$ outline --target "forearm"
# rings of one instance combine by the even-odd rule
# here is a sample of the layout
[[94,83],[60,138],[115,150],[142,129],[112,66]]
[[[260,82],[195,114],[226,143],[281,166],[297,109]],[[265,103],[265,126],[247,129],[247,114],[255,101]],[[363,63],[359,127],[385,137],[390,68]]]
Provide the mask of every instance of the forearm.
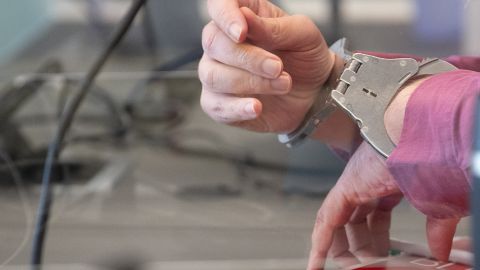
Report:
[[400,139],[403,128],[406,108],[409,101],[412,95],[422,83],[426,81],[430,77],[426,77],[411,81],[404,86],[393,100],[387,109],[384,116],[384,121],[385,127],[389,136],[393,143],[397,145]]
[[[468,193],[470,189],[468,178],[472,135],[473,110],[475,97],[480,91],[480,73],[465,71],[456,71],[430,77],[422,78],[410,82],[401,89],[390,105],[385,114],[384,121],[388,134],[397,147],[387,161],[389,170],[401,188],[406,197],[415,207],[429,216],[442,217],[463,216],[468,214]],[[354,122],[340,109],[335,114],[320,126],[314,137],[320,140],[328,141],[330,146],[336,150],[340,150],[351,155],[358,145],[358,129]]]
[[480,73],[459,70],[430,77],[413,83],[403,89],[392,103],[385,116],[385,123],[389,134],[397,146],[387,161],[388,167],[407,199],[418,209],[428,215],[440,218],[455,217],[463,216],[468,214],[469,173],[470,155],[472,140],[473,111],[476,98],[480,91]]

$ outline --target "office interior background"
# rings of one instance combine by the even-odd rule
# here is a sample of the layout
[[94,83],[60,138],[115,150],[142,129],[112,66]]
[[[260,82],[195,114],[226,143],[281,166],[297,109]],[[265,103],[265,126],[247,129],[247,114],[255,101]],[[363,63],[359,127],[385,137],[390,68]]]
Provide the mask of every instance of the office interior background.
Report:
[[[325,145],[312,141],[298,148],[288,149],[279,144],[274,134],[257,134],[216,124],[200,110],[199,101],[201,87],[196,75],[196,67],[201,54],[201,30],[208,21],[205,0],[151,0],[98,79],[92,93],[82,107],[69,136],[60,162],[54,166],[55,199],[45,254],[47,269],[112,269],[123,264],[138,265],[139,269],[226,269],[287,270],[304,268],[310,244],[310,236],[316,212],[329,189],[334,185],[344,165]],[[19,0],[0,2],[0,148],[11,162],[0,164],[0,264],[8,269],[21,269],[27,264],[45,151],[64,106],[89,67],[98,55],[131,2],[126,0]],[[305,14],[314,20],[330,43],[341,37],[348,37],[351,50],[392,52],[442,58],[454,54],[480,55],[480,0],[284,0],[275,2],[290,13]],[[425,244],[424,217],[404,201],[395,211],[392,227],[394,237]],[[458,235],[469,235],[469,219],[464,219],[459,228]],[[29,90],[22,87],[33,78],[42,78],[42,82]]]

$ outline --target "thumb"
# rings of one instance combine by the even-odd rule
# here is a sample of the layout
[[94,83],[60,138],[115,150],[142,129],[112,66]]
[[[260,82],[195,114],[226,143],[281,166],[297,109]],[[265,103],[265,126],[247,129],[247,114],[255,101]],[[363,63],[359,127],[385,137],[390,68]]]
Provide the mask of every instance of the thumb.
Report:
[[437,259],[445,262],[449,260],[450,253],[452,248],[452,244],[458,222],[461,220],[457,218],[445,219],[439,219],[428,217],[427,220],[427,239],[433,256]]
[[247,36],[251,42],[257,45],[270,50],[308,50],[322,44],[326,47],[326,43],[321,33],[311,19],[305,16],[300,15],[279,17],[275,18],[265,18],[257,15],[250,9],[242,6],[241,10],[248,25],[248,34]]

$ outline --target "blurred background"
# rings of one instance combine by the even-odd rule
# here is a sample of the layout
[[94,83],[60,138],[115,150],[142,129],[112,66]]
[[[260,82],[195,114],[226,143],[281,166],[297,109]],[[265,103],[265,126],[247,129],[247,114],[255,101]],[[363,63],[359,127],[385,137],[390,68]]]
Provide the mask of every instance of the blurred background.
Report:
[[[201,30],[208,21],[205,0],[151,0],[100,76],[81,110],[69,137],[61,161],[54,166],[55,202],[46,251],[46,263],[53,269],[134,269],[142,264],[144,269],[304,269],[309,249],[311,231],[316,212],[328,190],[334,185],[345,164],[319,142],[310,142],[296,149],[288,149],[278,143],[275,135],[251,133],[213,123],[199,108],[200,84],[196,76],[196,67],[201,54]],[[19,269],[28,262],[32,224],[39,194],[39,185],[46,148],[66,103],[84,74],[105,45],[110,34],[131,3],[126,0],[18,0],[0,2],[0,233],[0,266]],[[441,57],[457,54],[476,55],[480,54],[480,0],[284,0],[275,2],[290,13],[306,14],[316,22],[330,44],[340,37],[348,37],[353,50],[379,51]],[[396,209],[392,231],[394,237],[425,244],[423,216],[404,202]],[[468,234],[469,221],[463,220],[458,234]],[[124,264],[132,268],[117,268]]]

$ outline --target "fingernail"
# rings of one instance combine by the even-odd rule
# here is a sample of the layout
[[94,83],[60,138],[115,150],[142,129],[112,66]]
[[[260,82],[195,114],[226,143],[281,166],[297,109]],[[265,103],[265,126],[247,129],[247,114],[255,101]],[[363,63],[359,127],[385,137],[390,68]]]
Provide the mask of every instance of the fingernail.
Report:
[[246,111],[248,115],[252,117],[256,117],[255,105],[252,101],[251,103],[247,103],[245,106],[245,113]]
[[271,59],[268,59],[264,61],[262,65],[263,71],[268,75],[272,77],[276,77],[280,74],[282,67],[282,65],[280,61]]
[[239,42],[242,31],[242,28],[238,23],[234,23],[230,26],[229,31],[229,33],[233,39],[234,38],[237,42],[238,40]]
[[278,78],[274,80],[271,81],[271,85],[275,90],[282,91],[288,91],[290,88],[291,82],[290,78],[287,74],[283,74]]

